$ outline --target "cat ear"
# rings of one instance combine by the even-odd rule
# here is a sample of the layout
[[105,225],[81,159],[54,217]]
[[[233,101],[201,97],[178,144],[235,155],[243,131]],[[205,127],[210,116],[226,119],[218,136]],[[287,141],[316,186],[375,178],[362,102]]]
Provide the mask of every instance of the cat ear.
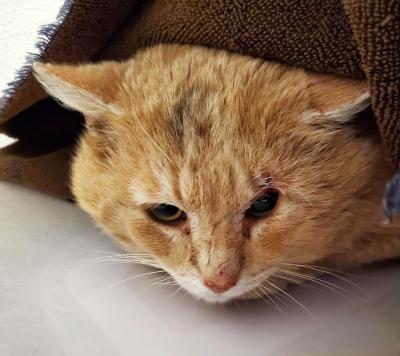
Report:
[[109,61],[97,64],[74,65],[54,64],[49,64],[37,62],[33,65],[34,74],[36,78],[42,85],[48,93],[68,108],[78,111],[84,114],[86,118],[97,118],[112,114],[119,114],[123,111],[116,103],[119,87],[125,66],[123,63]]
[[331,122],[340,124],[348,122],[360,112],[369,107],[371,105],[367,81],[358,80],[335,76],[328,74],[308,73],[308,89],[310,93],[311,103],[311,115],[309,116],[310,122],[312,117],[321,116]]

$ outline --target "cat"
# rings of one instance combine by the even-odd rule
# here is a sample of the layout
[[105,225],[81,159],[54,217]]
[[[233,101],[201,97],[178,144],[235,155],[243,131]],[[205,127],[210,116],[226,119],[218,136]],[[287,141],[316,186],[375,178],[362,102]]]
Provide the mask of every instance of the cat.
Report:
[[107,61],[95,64],[70,65],[34,63],[35,76],[50,95],[67,107],[85,114],[86,129],[79,142],[72,165],[72,191],[81,207],[128,252],[144,254],[145,262],[167,271],[181,287],[194,296],[205,301],[221,303],[243,298],[255,298],[282,290],[290,281],[303,279],[308,274],[322,272],[328,267],[343,269],[400,256],[400,221],[384,225],[382,201],[385,184],[394,172],[384,158],[383,146],[376,132],[360,127],[370,102],[367,83],[361,81],[323,74],[223,51],[194,46],[158,45],[141,51],[125,62]]

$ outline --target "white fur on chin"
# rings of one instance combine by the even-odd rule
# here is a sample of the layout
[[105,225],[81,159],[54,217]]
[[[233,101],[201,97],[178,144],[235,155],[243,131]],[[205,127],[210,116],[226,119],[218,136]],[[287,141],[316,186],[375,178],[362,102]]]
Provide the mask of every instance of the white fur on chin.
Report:
[[272,268],[253,277],[241,277],[236,286],[223,293],[215,293],[209,289],[201,282],[200,278],[194,275],[187,275],[183,276],[171,271],[168,271],[174,278],[178,284],[188,292],[195,297],[210,303],[225,303],[237,299],[246,299],[246,295],[247,295],[262,284],[266,279],[276,272],[276,268]]

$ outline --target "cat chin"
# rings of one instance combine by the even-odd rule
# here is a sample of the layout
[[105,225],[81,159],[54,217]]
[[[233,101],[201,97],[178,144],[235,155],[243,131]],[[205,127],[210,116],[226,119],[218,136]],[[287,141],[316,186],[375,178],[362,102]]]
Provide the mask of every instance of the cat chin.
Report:
[[240,292],[229,293],[227,292],[220,294],[214,293],[210,291],[206,291],[205,293],[193,293],[193,291],[184,287],[186,291],[187,291],[193,296],[197,299],[204,301],[208,303],[217,304],[221,304],[228,303],[235,300],[248,300],[259,299],[262,295],[254,290],[249,291],[239,294]]
[[262,297],[263,292],[257,292],[258,288],[266,278],[266,273],[262,273],[256,278],[246,279],[242,278],[237,285],[225,292],[220,294],[213,292],[203,285],[203,284],[197,276],[186,275],[186,276],[178,275],[174,273],[169,273],[172,274],[177,283],[189,293],[197,299],[199,299],[209,303],[226,303],[235,300],[243,300],[256,299]]

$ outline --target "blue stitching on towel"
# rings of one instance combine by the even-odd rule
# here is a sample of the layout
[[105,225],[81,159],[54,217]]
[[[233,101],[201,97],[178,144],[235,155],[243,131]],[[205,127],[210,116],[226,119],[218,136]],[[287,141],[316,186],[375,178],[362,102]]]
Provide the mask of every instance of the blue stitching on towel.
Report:
[[400,213],[400,173],[397,173],[392,179],[391,181],[387,183],[384,198],[384,214],[386,218],[389,222],[392,221],[395,216]]

